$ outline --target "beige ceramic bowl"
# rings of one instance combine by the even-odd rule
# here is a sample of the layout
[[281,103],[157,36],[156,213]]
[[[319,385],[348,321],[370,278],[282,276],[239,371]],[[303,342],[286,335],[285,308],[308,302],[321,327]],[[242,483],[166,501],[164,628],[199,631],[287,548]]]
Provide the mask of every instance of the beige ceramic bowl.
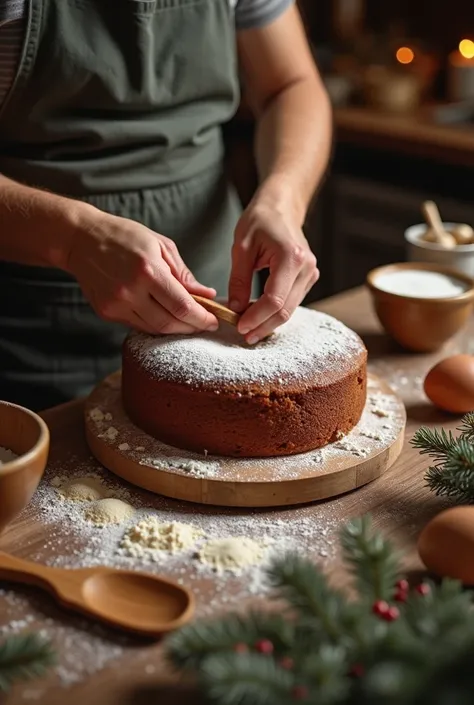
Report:
[[[474,297],[474,282],[470,277],[446,266],[427,263],[410,262],[389,265],[372,270],[367,276],[367,285],[371,293],[375,310],[380,321],[386,332],[405,348],[417,352],[431,352],[438,349],[461,329],[473,311]],[[429,271],[447,275],[463,282],[467,288],[463,293],[449,298],[418,298],[386,292],[377,286],[377,280],[381,275],[401,270]]]
[[25,408],[0,400],[0,447],[13,451],[18,457],[12,461],[4,462],[0,466],[0,531],[4,530],[9,523],[25,508],[31,499],[42,477],[47,462],[50,440],[49,430],[45,422],[35,413]]

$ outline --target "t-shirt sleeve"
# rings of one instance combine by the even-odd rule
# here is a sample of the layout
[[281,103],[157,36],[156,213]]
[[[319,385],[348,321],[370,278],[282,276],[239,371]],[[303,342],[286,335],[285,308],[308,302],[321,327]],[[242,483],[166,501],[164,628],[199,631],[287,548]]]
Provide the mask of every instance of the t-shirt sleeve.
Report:
[[295,0],[237,0],[235,8],[235,22],[237,30],[249,29],[263,26],[270,23],[276,19],[289,7],[294,4]]

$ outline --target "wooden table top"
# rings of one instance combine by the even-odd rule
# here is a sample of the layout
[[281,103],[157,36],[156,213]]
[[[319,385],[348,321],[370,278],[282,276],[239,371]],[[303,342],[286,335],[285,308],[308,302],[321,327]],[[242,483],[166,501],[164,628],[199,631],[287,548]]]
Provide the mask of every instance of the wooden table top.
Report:
[[[382,478],[348,495],[304,508],[287,510],[286,517],[291,521],[291,514],[302,511],[316,522],[329,513],[336,525],[344,523],[348,518],[370,512],[376,525],[406,552],[407,570],[417,570],[421,567],[415,548],[417,534],[426,521],[444,506],[444,502],[432,496],[425,488],[423,477],[428,462],[409,446],[409,440],[420,425],[441,425],[454,430],[460,421],[436,411],[425,398],[421,390],[423,375],[439,357],[459,351],[474,352],[474,320],[455,341],[450,342],[441,355],[412,355],[401,352],[381,332],[371,308],[367,291],[358,289],[318,303],[316,307],[338,318],[362,335],[369,350],[370,370],[387,380],[405,401],[408,417],[405,447],[399,460]],[[159,645],[148,644],[101,629],[99,637],[94,625],[69,615],[55,606],[51,599],[34,589],[26,590],[3,586],[0,596],[0,625],[4,634],[22,627],[14,622],[24,619],[28,629],[39,625],[47,630],[59,647],[59,672],[52,673],[44,679],[15,687],[3,704],[8,705],[30,702],[46,705],[139,705],[155,702],[198,705],[196,697],[174,682],[172,675],[163,663]],[[57,469],[73,461],[76,465],[93,471],[97,466],[89,454],[83,438],[81,402],[75,402],[43,413],[53,433],[49,467]],[[0,538],[0,549],[28,558],[40,555],[47,559],[69,551],[67,530],[61,547],[61,526],[51,535],[51,527],[42,521],[40,512],[33,505]],[[86,665],[79,680],[65,688],[63,675],[89,648],[92,667]],[[343,583],[346,577],[335,552],[325,562],[326,568],[336,582]],[[213,593],[210,584],[200,588],[198,602],[208,600],[212,610]],[[159,502],[172,512],[176,503],[160,498]],[[227,608],[235,608],[230,594]],[[217,510],[198,508],[210,515]],[[108,649],[107,659],[103,659],[104,649]],[[153,502],[153,496],[148,496],[146,501]]]

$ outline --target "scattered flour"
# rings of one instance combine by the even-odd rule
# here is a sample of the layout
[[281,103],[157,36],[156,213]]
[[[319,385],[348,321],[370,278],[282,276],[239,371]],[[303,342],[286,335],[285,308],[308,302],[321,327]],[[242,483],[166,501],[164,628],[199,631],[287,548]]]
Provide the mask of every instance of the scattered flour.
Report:
[[[175,469],[180,470],[187,474],[203,478],[216,476],[220,466],[220,462],[216,460],[210,461],[206,461],[190,459],[174,458],[146,458],[140,461],[140,465],[150,465],[158,469],[162,469],[171,470]],[[207,457],[206,451],[204,456]]]
[[403,296],[428,299],[433,298],[448,298],[456,296],[466,291],[467,287],[463,281],[446,275],[441,273],[419,270],[399,270],[381,274],[377,277],[376,284],[381,290]]
[[100,479],[96,477],[86,476],[75,479],[71,479],[63,485],[60,478],[53,478],[54,482],[53,486],[58,487],[59,494],[65,499],[77,502],[89,502],[102,499],[106,496],[106,489]]
[[0,447],[0,466],[5,463],[9,462],[16,459],[19,456],[13,452],[13,451],[9,449],[4,447]]
[[108,426],[103,433],[99,435],[99,437],[109,439],[107,440],[115,441],[117,438],[119,432],[118,432],[117,428],[116,428],[112,426]]
[[201,563],[209,565],[220,574],[225,570],[238,570],[261,563],[265,552],[265,545],[245,536],[239,537],[228,537],[220,539],[216,539],[206,542],[200,550],[198,556]]
[[191,524],[180,522],[160,523],[156,516],[150,515],[128,530],[120,543],[120,547],[126,555],[143,559],[160,560],[159,551],[167,551],[173,554],[191,548],[204,533],[202,529],[197,528]]
[[119,499],[113,498],[107,498],[96,501],[90,504],[84,512],[85,518],[98,526],[105,526],[109,524],[117,524],[125,522],[133,516],[135,512],[134,507],[127,503]]

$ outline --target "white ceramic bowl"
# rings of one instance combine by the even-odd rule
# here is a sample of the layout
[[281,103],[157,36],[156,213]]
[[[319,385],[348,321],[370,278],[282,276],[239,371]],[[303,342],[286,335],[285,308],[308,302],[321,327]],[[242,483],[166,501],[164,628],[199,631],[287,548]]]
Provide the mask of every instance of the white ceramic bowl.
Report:
[[[407,250],[408,260],[414,262],[425,262],[444,265],[452,268],[474,279],[474,244],[460,245],[452,249],[446,249],[434,243],[426,242],[420,239],[427,230],[427,224],[419,224],[410,227],[405,232],[405,239],[407,243]],[[443,225],[447,231],[459,224],[454,223],[444,222]]]

